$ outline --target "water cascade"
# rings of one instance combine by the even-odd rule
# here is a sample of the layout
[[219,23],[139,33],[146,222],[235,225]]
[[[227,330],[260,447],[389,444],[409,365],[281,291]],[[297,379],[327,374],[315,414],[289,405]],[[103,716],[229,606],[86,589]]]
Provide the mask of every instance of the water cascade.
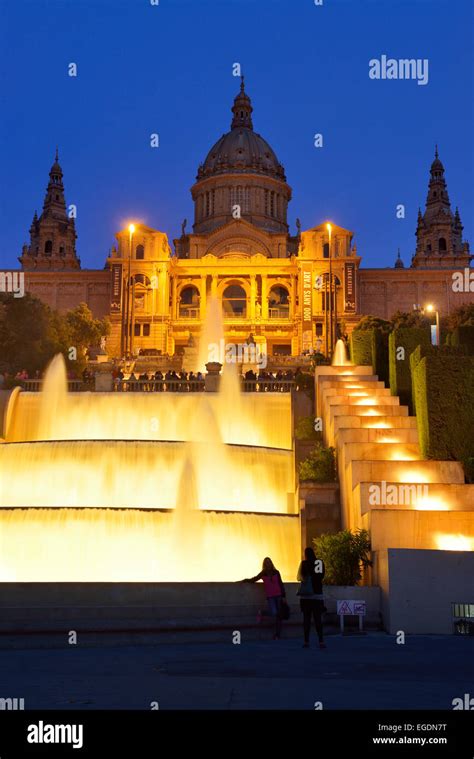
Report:
[[347,358],[347,351],[345,342],[341,339],[338,339],[335,348],[332,360],[332,366],[353,366],[352,362]]
[[295,505],[294,462],[291,433],[291,401],[289,393],[241,393],[234,364],[225,366],[219,393],[162,392],[146,393],[68,393],[64,360],[58,355],[47,370],[42,393],[21,392],[12,396],[6,440],[0,443],[0,581],[188,581],[191,567],[193,581],[232,580],[256,571],[264,555],[271,556],[286,578],[293,578],[299,557],[299,523]]

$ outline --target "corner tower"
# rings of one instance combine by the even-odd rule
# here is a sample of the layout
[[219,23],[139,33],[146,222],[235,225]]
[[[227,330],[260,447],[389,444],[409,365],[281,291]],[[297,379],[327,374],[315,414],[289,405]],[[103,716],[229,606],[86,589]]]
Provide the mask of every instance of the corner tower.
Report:
[[463,227],[458,210],[453,214],[451,208],[445,176],[445,169],[439,157],[438,150],[436,145],[434,160],[431,165],[428,191],[424,215],[419,209],[416,236],[417,240],[416,251],[412,261],[412,268],[453,268],[470,266],[471,257],[468,242],[462,239]]
[[49,182],[47,188],[41,216],[38,218],[36,210],[30,228],[30,245],[24,245],[19,260],[24,270],[47,270],[68,271],[80,269],[80,260],[77,256],[75,242],[77,238],[74,219],[68,217],[64,193],[63,174],[58,158],[58,152],[56,148],[55,160],[49,173]]

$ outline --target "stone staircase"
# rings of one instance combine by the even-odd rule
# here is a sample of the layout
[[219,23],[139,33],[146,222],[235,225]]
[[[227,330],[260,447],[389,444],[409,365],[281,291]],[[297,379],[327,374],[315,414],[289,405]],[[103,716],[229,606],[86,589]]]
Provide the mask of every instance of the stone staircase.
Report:
[[377,551],[393,548],[474,550],[474,485],[465,485],[463,467],[459,462],[424,460],[419,450],[416,418],[409,416],[408,407],[400,405],[399,398],[392,395],[368,366],[322,366],[316,368],[316,414],[323,419],[323,436],[325,444],[336,449],[341,499],[341,519],[343,529],[369,529],[371,536],[372,550]]

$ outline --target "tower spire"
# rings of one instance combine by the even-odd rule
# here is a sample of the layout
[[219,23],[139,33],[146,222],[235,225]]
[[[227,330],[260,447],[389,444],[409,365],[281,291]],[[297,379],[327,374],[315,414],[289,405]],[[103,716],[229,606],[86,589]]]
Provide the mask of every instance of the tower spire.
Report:
[[241,74],[241,79],[240,90],[236,97],[235,96],[233,107],[232,106],[233,117],[231,125],[231,129],[241,128],[245,128],[253,130],[253,127],[251,115],[253,110],[249,96],[245,93],[245,87],[244,76]]
[[69,218],[66,205],[63,180],[63,172],[59,162],[59,151],[56,145],[54,162],[49,172],[49,179],[42,212],[38,219],[36,210],[30,229],[30,246],[24,246],[20,259],[23,269],[30,269],[60,271],[68,271],[80,269],[80,261],[76,253],[76,235],[74,218]]

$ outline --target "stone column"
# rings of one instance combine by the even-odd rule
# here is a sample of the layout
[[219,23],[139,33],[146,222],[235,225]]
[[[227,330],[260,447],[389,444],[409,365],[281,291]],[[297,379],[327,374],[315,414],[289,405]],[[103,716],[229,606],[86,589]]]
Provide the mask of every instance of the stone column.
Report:
[[217,291],[218,279],[216,274],[212,274],[211,291],[211,296],[213,297],[217,297]]
[[206,293],[207,275],[203,274],[201,275],[200,296],[200,311],[199,315],[201,321],[204,320],[206,312],[207,297]]
[[262,287],[262,320],[268,320],[269,316],[268,306],[267,277],[266,273],[261,275]]
[[172,302],[171,315],[172,319],[176,319],[178,317],[177,302],[177,277],[173,275],[172,282]]
[[289,315],[291,319],[295,320],[296,306],[296,279],[295,275],[291,275],[290,303],[290,311]]
[[255,321],[256,315],[256,277],[253,273],[250,277],[250,315],[251,321]]

